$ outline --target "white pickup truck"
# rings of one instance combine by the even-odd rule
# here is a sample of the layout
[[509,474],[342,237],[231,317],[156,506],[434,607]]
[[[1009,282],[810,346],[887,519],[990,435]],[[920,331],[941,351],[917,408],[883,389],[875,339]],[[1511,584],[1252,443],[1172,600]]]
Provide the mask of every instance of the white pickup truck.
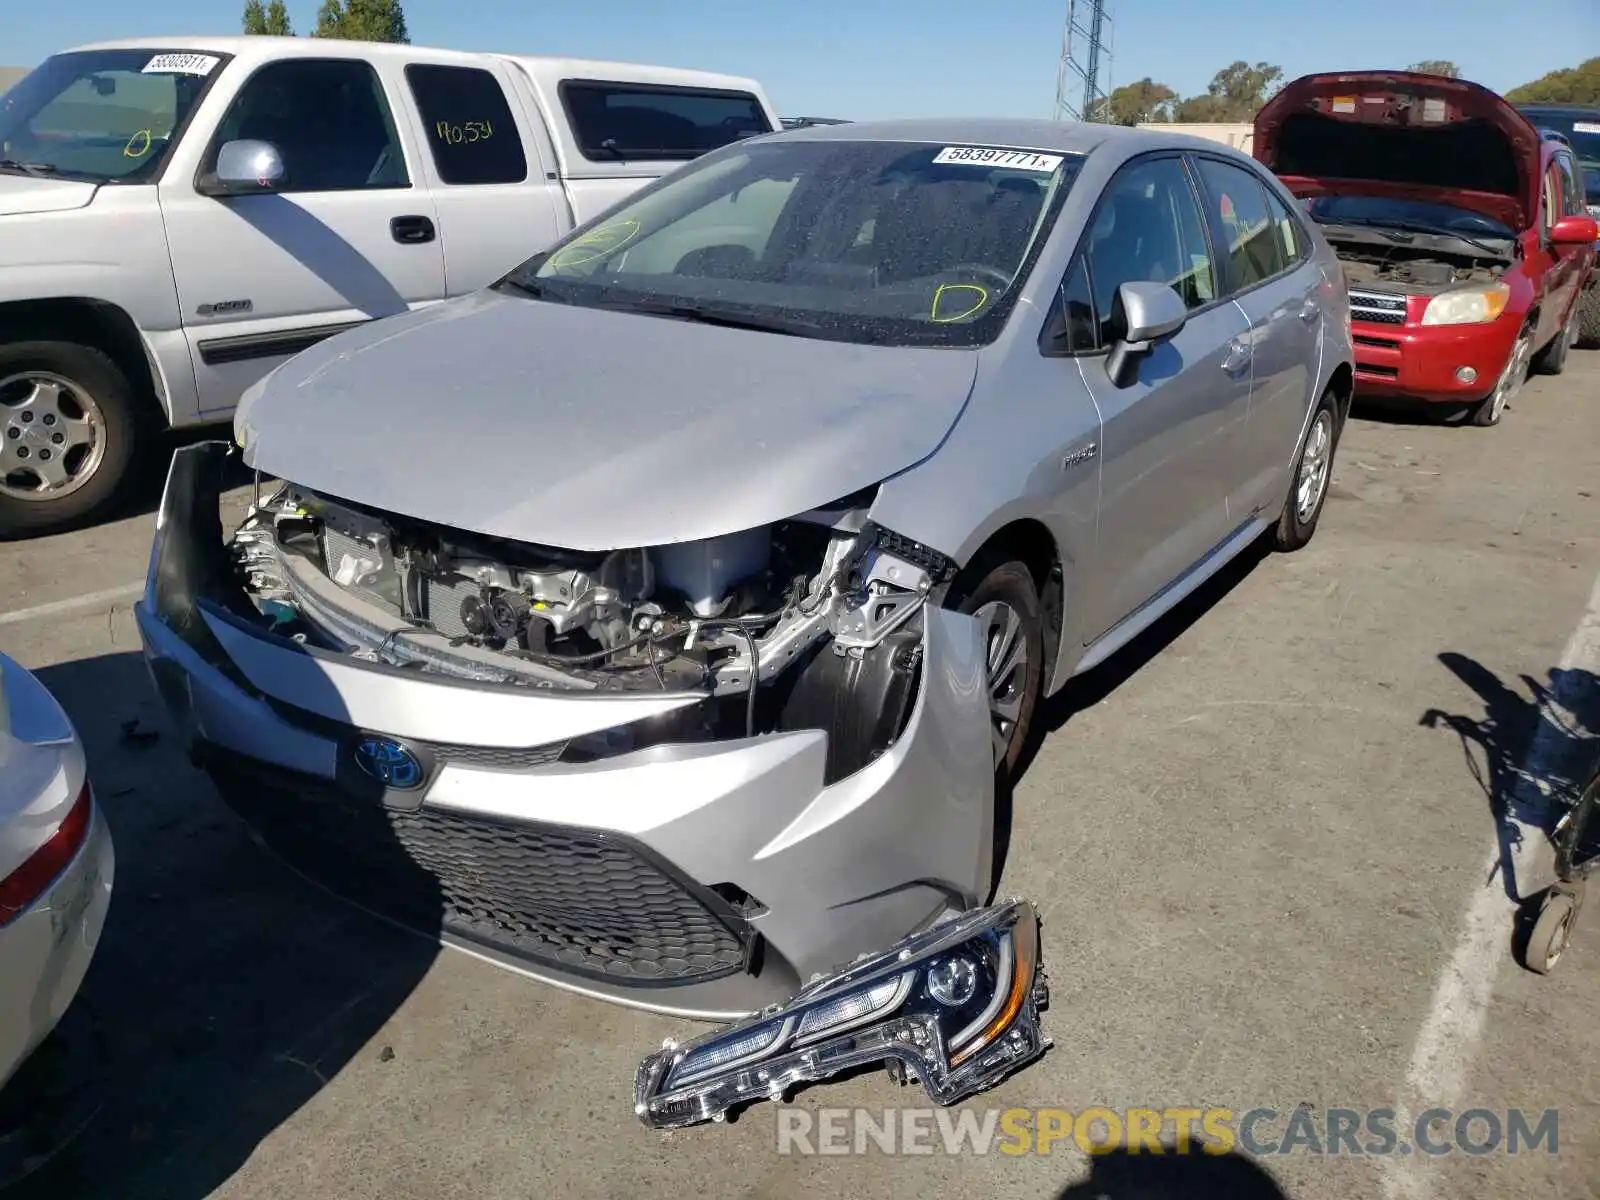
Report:
[[163,429],[226,419],[246,388],[287,357],[342,329],[483,287],[557,237],[689,159],[737,139],[780,129],[774,108],[752,80],[669,68],[302,38],[188,37],[99,43],[52,56],[0,97],[0,538],[52,531],[101,514],[115,503]]

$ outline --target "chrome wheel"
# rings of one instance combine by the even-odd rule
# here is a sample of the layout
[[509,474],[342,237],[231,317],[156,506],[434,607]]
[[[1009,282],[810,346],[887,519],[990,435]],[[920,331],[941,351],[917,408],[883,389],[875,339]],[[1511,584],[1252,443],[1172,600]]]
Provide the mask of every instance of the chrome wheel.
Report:
[[1000,601],[993,601],[978,608],[974,614],[984,631],[987,659],[986,663],[990,703],[993,756],[996,766],[1003,761],[1022,715],[1028,676],[1028,641],[1021,616],[1010,605]]
[[105,455],[105,420],[97,403],[81,385],[49,372],[29,371],[0,379],[0,495],[27,501],[56,500],[77,490],[92,478]]
[[1528,375],[1532,349],[1532,338],[1530,333],[1525,332],[1519,336],[1509,360],[1488,403],[1487,424],[1493,424],[1499,421],[1506,407],[1519,392]]
[[1307,437],[1296,485],[1296,516],[1302,524],[1308,523],[1317,510],[1325,491],[1331,467],[1334,416],[1330,410],[1324,408],[1318,411]]

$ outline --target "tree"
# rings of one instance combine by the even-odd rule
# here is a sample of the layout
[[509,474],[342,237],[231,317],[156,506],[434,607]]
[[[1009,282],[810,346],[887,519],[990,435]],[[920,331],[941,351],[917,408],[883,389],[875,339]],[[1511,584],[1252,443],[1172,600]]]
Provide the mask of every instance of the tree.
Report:
[[1454,62],[1447,60],[1423,60],[1409,66],[1405,69],[1410,72],[1437,75],[1455,79],[1461,78],[1461,70]]
[[1185,99],[1176,105],[1174,119],[1181,122],[1219,123],[1249,121],[1275,90],[1284,75],[1281,67],[1263,62],[1252,65],[1240,59],[1216,73],[1204,94]]
[[315,37],[408,44],[410,40],[400,0],[325,0],[319,12]]
[[1105,98],[1097,103],[1088,119],[1127,126],[1137,125],[1143,122],[1168,120],[1173,104],[1179,97],[1171,88],[1146,77],[1137,81],[1115,89]]
[[1556,70],[1506,93],[1506,99],[1516,104],[1542,103],[1587,106],[1600,106],[1600,57],[1588,59],[1576,67]]
[[270,0],[265,4],[260,0],[246,0],[243,16],[243,33],[251,35],[293,36],[293,29],[283,0]]

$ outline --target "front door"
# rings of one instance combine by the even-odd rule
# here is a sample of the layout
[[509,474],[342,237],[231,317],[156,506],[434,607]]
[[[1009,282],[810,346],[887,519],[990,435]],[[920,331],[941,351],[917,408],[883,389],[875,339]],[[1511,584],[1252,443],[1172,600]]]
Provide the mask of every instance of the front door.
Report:
[[343,328],[439,299],[445,295],[444,264],[433,205],[395,113],[398,106],[371,65],[356,58],[288,59],[265,64],[242,83],[201,163],[209,169],[222,142],[258,138],[276,145],[286,165],[286,184],[278,194],[215,198],[197,194],[192,176],[171,171],[159,190],[180,306],[197,377],[202,411],[217,414],[232,408],[243,390],[288,356]]
[[1215,158],[1197,156],[1195,161],[1207,201],[1207,215],[1227,289],[1248,320],[1247,340],[1252,358],[1252,383],[1248,419],[1236,434],[1239,453],[1230,460],[1238,468],[1227,482],[1229,516],[1235,525],[1257,515],[1282,498],[1317,381],[1322,334],[1322,275],[1310,259],[1308,236],[1280,199],[1250,169]]
[[1251,368],[1245,317],[1236,305],[1221,297],[1202,222],[1200,203],[1181,158],[1157,155],[1132,161],[1112,179],[1098,205],[1084,246],[1102,349],[1120,339],[1117,288],[1126,281],[1155,281],[1173,286],[1191,308],[1188,323],[1174,336],[1158,343],[1139,363],[1136,377],[1120,387],[1108,377],[1105,354],[1077,360],[1103,422],[1100,519],[1085,641],[1091,641],[1144,606],[1224,540],[1229,532],[1225,483],[1236,448],[1230,445],[1229,430],[1241,426],[1249,406]]

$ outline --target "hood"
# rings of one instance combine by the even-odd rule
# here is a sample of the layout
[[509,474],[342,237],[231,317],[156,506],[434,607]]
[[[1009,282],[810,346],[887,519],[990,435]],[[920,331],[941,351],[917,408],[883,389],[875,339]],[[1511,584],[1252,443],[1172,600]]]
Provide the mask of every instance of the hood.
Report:
[[99,185],[91,182],[31,177],[0,172],[0,216],[24,215],[74,210],[84,207],[90,203]]
[[329,496],[489,536],[580,550],[603,550],[695,540],[763,525],[828,503],[904,470],[937,449],[970,395],[979,355],[975,351],[860,346],[567,305],[484,291],[339,334],[285,363],[240,399],[234,430],[249,466]]
[[1252,153],[1300,196],[1351,194],[1383,195],[1448,203],[1482,213],[1519,231],[1527,229],[1538,206],[1541,148],[1538,132],[1516,109],[1494,93],[1472,82],[1409,72],[1359,72],[1309,75],[1287,84],[1258,112],[1254,123]]

